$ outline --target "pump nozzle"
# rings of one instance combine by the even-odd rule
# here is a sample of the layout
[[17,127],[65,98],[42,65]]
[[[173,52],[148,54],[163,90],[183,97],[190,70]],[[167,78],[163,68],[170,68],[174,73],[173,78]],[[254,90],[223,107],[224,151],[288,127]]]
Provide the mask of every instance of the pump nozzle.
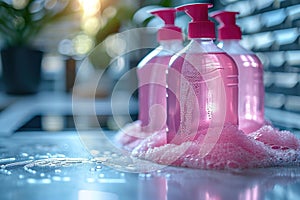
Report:
[[159,17],[164,21],[165,25],[165,26],[161,28],[158,32],[157,37],[158,41],[165,40],[183,40],[181,29],[179,27],[175,26],[175,19],[176,9],[172,8],[160,8],[162,9],[157,9],[150,11],[150,13]]
[[214,5],[206,3],[205,3],[198,3],[194,4],[189,4],[177,7],[176,9],[179,11],[185,11],[192,19],[192,20],[189,24],[188,30],[188,34],[189,38],[215,38],[215,34],[214,23],[209,20],[208,19],[208,8],[210,8]]
[[218,11],[211,14],[211,17],[215,18],[220,24],[218,28],[219,36],[219,40],[225,40],[236,39],[240,40],[242,35],[240,27],[236,25],[236,15],[240,13],[236,12],[224,11]]

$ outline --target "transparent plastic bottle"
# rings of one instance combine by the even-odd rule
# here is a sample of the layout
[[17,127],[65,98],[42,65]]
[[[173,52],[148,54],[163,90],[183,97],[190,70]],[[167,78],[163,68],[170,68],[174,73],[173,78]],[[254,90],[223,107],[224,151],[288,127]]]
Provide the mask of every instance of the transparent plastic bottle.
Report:
[[158,32],[157,39],[160,45],[143,59],[138,65],[137,73],[139,85],[139,120],[141,121],[142,131],[145,132],[152,133],[166,128],[166,72],[171,56],[183,48],[183,40],[181,30],[180,28],[175,26],[174,24],[176,9],[170,8],[165,8],[150,12],[164,20],[165,24]]
[[211,14],[220,24],[219,29],[219,41],[218,46],[226,52],[233,58],[237,65],[239,72],[239,108],[238,106],[239,114],[239,129],[243,130],[246,133],[250,133],[260,128],[264,123],[264,96],[263,73],[263,66],[261,62],[257,56],[252,52],[242,47],[239,42],[241,38],[241,32],[240,28],[236,25],[236,21],[235,17],[238,12],[221,11]]
[[167,143],[181,143],[182,141],[178,141],[176,136],[181,134],[180,139],[191,140],[206,131],[210,127],[218,126],[223,128],[225,124],[229,124],[238,125],[238,71],[235,63],[232,58],[214,44],[213,40],[215,36],[214,24],[208,20],[208,8],[212,4],[189,4],[177,8],[177,10],[186,12],[193,20],[189,23],[188,34],[191,41],[182,51],[172,57],[167,77],[168,90],[167,107],[167,128],[168,126],[167,139]]

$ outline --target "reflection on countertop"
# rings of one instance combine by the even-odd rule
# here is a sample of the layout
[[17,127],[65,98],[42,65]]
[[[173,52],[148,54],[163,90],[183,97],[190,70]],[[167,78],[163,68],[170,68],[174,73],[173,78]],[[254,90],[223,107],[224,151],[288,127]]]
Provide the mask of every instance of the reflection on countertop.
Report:
[[[0,178],[3,183],[0,188],[1,199],[76,199],[80,200],[85,199],[92,200],[96,199],[113,200],[117,199],[128,200],[138,199],[142,200],[153,199],[163,200],[200,199],[237,199],[241,200],[278,199],[300,199],[300,167],[282,168],[271,168],[225,171],[215,171],[159,166],[154,171],[134,173],[134,169],[138,167],[137,162],[125,160],[126,152],[111,148],[108,139],[114,132],[106,133],[105,137],[98,132],[77,134],[70,132],[43,134],[39,132],[23,132],[0,140]],[[124,169],[119,168],[122,161]],[[94,141],[89,146],[88,141]]]

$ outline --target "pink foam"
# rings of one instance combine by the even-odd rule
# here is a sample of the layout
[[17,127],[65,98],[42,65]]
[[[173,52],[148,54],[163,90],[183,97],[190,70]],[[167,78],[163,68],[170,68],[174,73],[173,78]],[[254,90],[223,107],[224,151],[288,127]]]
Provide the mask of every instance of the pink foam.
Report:
[[[217,140],[207,140],[206,135],[203,134],[192,140],[186,140],[183,135],[181,144],[166,144],[166,133],[162,131],[151,134],[145,137],[146,133],[139,133],[140,127],[140,122],[133,122],[117,134],[117,140],[123,147],[132,151],[132,155],[137,157],[155,162],[160,164],[203,169],[224,169],[266,167],[300,165],[300,142],[290,131],[280,131],[269,125],[264,126],[255,132],[246,135],[235,126],[231,125],[225,125]],[[144,137],[137,137],[140,134]],[[212,143],[206,141],[213,141]]]
[[250,134],[249,137],[254,138],[254,139],[263,143],[268,146],[269,146],[273,149],[281,149],[283,150],[292,149],[296,150],[300,148],[299,144],[299,140],[297,140],[293,134],[288,131],[280,131],[276,129],[269,125],[266,125],[257,131]]
[[115,141],[120,144],[124,147],[128,147],[130,144],[135,142],[136,141],[141,141],[142,138],[140,137],[141,129],[141,121],[136,121],[132,123],[127,125],[123,128],[119,132],[115,137]]

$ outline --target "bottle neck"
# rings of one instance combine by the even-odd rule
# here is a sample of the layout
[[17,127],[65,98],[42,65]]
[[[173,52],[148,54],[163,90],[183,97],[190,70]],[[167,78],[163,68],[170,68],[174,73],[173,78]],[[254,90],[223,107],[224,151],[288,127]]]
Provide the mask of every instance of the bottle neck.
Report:
[[159,41],[160,46],[158,47],[161,48],[165,51],[167,51],[171,53],[172,54],[176,53],[183,48],[183,44],[182,40],[163,40]]
[[197,52],[205,53],[210,53],[217,52],[215,53],[224,52],[223,50],[217,47],[217,46],[214,42],[212,38],[191,38],[191,41],[187,47],[190,51]]
[[223,40],[218,43],[218,47],[222,49],[226,52],[230,54],[252,54],[254,53],[246,49],[240,45],[240,40],[238,39],[231,39],[229,40]]

